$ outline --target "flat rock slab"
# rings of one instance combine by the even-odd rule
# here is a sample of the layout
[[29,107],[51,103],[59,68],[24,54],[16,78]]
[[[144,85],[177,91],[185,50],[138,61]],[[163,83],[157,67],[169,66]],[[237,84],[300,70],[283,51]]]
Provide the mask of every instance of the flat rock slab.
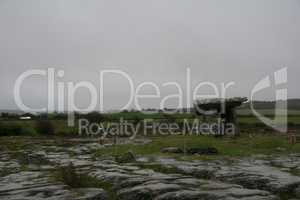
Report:
[[[177,173],[173,174],[166,174],[154,171],[150,169],[145,169],[131,170],[133,169],[127,166],[121,167],[111,163],[108,169],[109,164],[104,166],[98,165],[100,169],[95,169],[89,175],[99,180],[111,183],[117,195],[118,199],[122,200],[143,199],[208,199],[243,199],[247,200],[251,198],[256,199],[277,199],[277,197],[266,191],[253,189],[248,189],[236,184],[230,184],[218,181],[213,181],[205,180]],[[186,191],[191,191],[187,195]],[[114,170],[113,167],[117,167]],[[184,198],[183,195],[186,195]]]
[[217,171],[216,176],[217,179],[234,183],[242,185],[247,188],[262,189],[270,191],[275,193],[292,192],[294,191],[296,187],[300,185],[300,177],[292,175],[291,173],[280,170],[280,168],[275,167],[268,165],[265,161],[241,161],[237,164],[233,166],[229,167],[222,167],[222,169]]
[[[277,197],[265,191],[257,190],[246,189],[237,185],[226,184],[221,182],[209,181],[201,180],[189,177],[184,179],[172,179],[170,176],[168,180],[143,179],[125,180],[121,183],[124,187],[118,191],[118,197],[123,200],[138,199],[159,199],[163,200],[174,199],[187,199],[185,200],[194,199],[251,199],[249,198],[258,199],[277,199]],[[129,185],[128,186],[124,188],[125,185]]]
[[[234,163],[230,164],[223,162],[218,163],[206,161],[207,162],[199,161],[191,162],[181,161],[177,161],[173,159],[158,159],[158,162],[164,166],[169,167],[173,167],[179,172],[187,175],[191,175],[195,177],[214,179],[224,182],[232,183],[240,185],[246,188],[253,189],[260,189],[272,192],[273,193],[282,193],[295,192],[295,188],[300,187],[300,177],[292,174],[289,170],[293,170],[298,163],[300,159],[294,158],[289,159],[290,162],[286,164],[282,164],[285,170],[277,166],[273,166],[274,160],[264,160],[252,159],[236,160]],[[280,160],[275,159],[277,163]],[[287,164],[290,168],[286,167]]]
[[220,98],[202,99],[196,100],[196,102],[195,102],[197,107],[202,109],[207,110],[220,109],[220,107],[222,104],[228,108],[234,108],[241,105],[243,103],[247,101],[247,98],[243,97],[236,97],[232,98],[228,98],[224,99],[225,98]]
[[69,199],[80,200],[107,200],[108,198],[106,193],[103,189],[97,188],[92,188],[72,189],[67,186],[60,183],[51,182],[48,177],[48,176],[40,172],[21,172],[19,173],[11,174],[0,178],[0,199],[11,200],[65,200]]

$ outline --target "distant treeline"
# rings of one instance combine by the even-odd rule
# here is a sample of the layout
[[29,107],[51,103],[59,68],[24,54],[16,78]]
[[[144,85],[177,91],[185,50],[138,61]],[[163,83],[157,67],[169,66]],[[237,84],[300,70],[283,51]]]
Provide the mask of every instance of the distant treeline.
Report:
[[[276,101],[252,101],[251,103],[252,103],[255,109],[265,109],[263,110],[270,109],[275,109]],[[288,99],[287,102],[288,110],[300,110],[300,99]],[[240,108],[241,109],[250,109],[250,103],[251,102],[246,102],[248,103],[244,103]]]
[[[155,119],[173,119],[180,118],[178,119],[189,118],[195,118],[196,116],[192,113],[169,113],[159,112],[147,113],[136,111],[128,111],[126,110],[121,112],[115,113],[108,113],[92,112],[84,114],[79,113],[75,113],[75,119],[87,119],[90,121],[100,122],[101,121],[113,121],[121,119],[121,118],[125,120],[132,120]],[[44,113],[36,114],[26,113],[22,114],[6,113],[2,113],[0,119],[1,120],[18,120],[23,118],[21,117],[28,117],[32,120],[65,120],[69,117],[67,113],[57,113],[53,112],[55,113]]]
[[[148,108],[141,111],[135,110],[124,110],[119,112],[109,113],[92,112],[85,114],[75,113],[75,117],[78,119],[83,118],[87,119],[91,121],[111,121],[118,120],[121,118],[128,120],[158,119],[171,119],[194,118],[195,116],[193,109],[189,109],[185,108],[177,110],[169,109],[161,110]],[[28,117],[33,120],[63,120],[67,119],[68,115],[67,113],[60,113],[56,112],[52,113],[37,113],[39,114],[25,113],[21,114],[16,112],[2,112],[0,115],[0,120],[16,120],[22,117]],[[272,116],[274,112],[276,102],[272,101],[253,101],[253,105],[256,110],[261,110],[264,115]],[[289,99],[287,103],[288,107],[289,114],[293,114],[300,115],[300,99]],[[238,114],[242,116],[252,116],[251,108],[249,101],[241,106],[238,110]]]

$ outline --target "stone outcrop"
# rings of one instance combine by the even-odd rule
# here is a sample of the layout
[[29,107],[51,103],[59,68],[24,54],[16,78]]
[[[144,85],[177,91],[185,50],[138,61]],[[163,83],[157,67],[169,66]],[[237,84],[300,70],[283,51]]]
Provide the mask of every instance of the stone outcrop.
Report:
[[236,117],[236,113],[235,109],[243,103],[247,101],[247,98],[243,97],[236,97],[232,98],[218,98],[206,99],[196,100],[194,104],[194,109],[197,115],[205,117],[204,118],[204,122],[206,117],[207,116],[212,115],[216,115],[224,124],[225,130],[219,130],[215,131],[217,136],[218,135],[223,135],[228,133],[227,129],[231,129],[230,134],[237,135],[239,135],[239,129]]

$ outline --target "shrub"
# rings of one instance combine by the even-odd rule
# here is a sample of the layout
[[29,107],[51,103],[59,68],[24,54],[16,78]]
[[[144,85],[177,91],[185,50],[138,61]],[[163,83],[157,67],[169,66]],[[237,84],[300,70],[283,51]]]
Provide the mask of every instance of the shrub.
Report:
[[0,136],[13,136],[24,135],[28,135],[33,136],[37,134],[33,127],[21,123],[15,122],[0,122]]
[[21,134],[20,132],[21,135],[36,136],[38,133],[37,132],[33,127],[23,126],[21,129]]
[[91,123],[98,123],[102,121],[103,121],[103,117],[101,113],[95,112],[91,112],[85,115],[82,116],[84,117]]
[[22,129],[21,125],[20,125],[16,123],[0,123],[0,135],[3,136],[17,135],[21,135],[22,133]]
[[121,155],[117,155],[115,158],[116,162],[121,163],[127,163],[136,162],[136,159],[134,154],[130,151],[126,153]]
[[40,120],[36,122],[36,129],[37,133],[47,135],[53,135],[55,131],[54,132],[54,127],[51,121],[47,120]]

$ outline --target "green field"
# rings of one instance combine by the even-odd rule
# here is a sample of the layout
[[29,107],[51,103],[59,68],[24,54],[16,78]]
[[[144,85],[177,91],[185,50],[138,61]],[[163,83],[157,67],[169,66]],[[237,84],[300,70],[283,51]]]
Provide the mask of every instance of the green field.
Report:
[[[265,135],[257,135],[249,137],[249,135],[245,135],[238,138],[233,138],[227,137],[221,138],[217,138],[210,136],[198,136],[194,135],[190,136],[179,136],[151,137],[152,141],[151,143],[144,145],[121,145],[102,149],[97,151],[95,156],[101,156],[105,155],[109,156],[118,155],[131,150],[134,154],[141,155],[154,156],[159,155],[163,156],[168,154],[161,153],[160,150],[165,147],[178,147],[184,149],[184,148],[199,147],[213,147],[217,149],[220,153],[217,157],[224,156],[232,157],[239,156],[248,156],[258,154],[263,154],[267,155],[285,153],[300,153],[300,143],[294,145],[290,145],[287,138],[281,135],[274,135],[269,134]],[[187,156],[188,159],[200,159],[215,158],[215,156]],[[171,154],[170,156],[176,157],[176,154]]]
[[[150,119],[156,122],[176,123],[180,124],[184,123],[184,120],[188,120],[191,124],[197,117],[191,113],[172,113],[174,114],[157,113],[147,114],[139,112],[121,112],[119,113],[108,113],[97,116],[96,122],[106,123],[117,122],[121,119],[126,120],[133,123],[141,123],[142,120],[146,119]],[[36,125],[38,120],[29,120],[7,119],[0,118],[0,135],[36,135],[40,134],[36,130]],[[68,127],[66,119],[57,119],[51,115],[49,115],[47,120],[52,124],[54,131],[54,135],[71,136],[77,135],[78,131],[78,127]],[[249,132],[249,129],[255,132],[259,132],[260,128],[269,128],[265,125],[258,119],[252,115],[246,114],[238,114],[238,121],[240,125],[242,131]],[[288,122],[289,128],[294,129],[299,129],[300,125],[300,115],[295,115],[295,113],[288,116]],[[8,129],[5,134],[1,134],[1,130],[3,130],[3,127]],[[216,117],[210,117],[206,120],[216,120]],[[268,115],[269,119],[273,116]],[[201,116],[199,119],[202,120]],[[75,124],[79,125],[77,122]],[[9,133],[12,132],[12,134]]]
[[[139,144],[124,144],[109,146],[105,148],[98,149],[94,154],[95,157],[106,157],[121,155],[129,151],[138,156],[166,156],[181,159],[216,159],[220,157],[240,157],[263,154],[266,155],[287,154],[294,153],[300,153],[300,143],[292,145],[289,142],[287,137],[283,135],[273,134],[263,134],[251,135],[245,134],[237,138],[227,137],[216,138],[212,136],[194,135],[190,135],[182,136],[184,135],[170,136],[149,136],[152,142],[143,145]],[[41,144],[46,145],[48,142],[50,146],[54,145],[59,146],[68,146],[73,144],[63,137],[2,137],[0,140],[0,149],[4,149],[16,151],[31,147],[31,144]],[[161,153],[161,149],[167,147],[177,147],[182,149],[182,150],[193,147],[201,147],[199,148],[213,147],[217,149],[219,153],[218,155],[187,155],[179,154]]]

